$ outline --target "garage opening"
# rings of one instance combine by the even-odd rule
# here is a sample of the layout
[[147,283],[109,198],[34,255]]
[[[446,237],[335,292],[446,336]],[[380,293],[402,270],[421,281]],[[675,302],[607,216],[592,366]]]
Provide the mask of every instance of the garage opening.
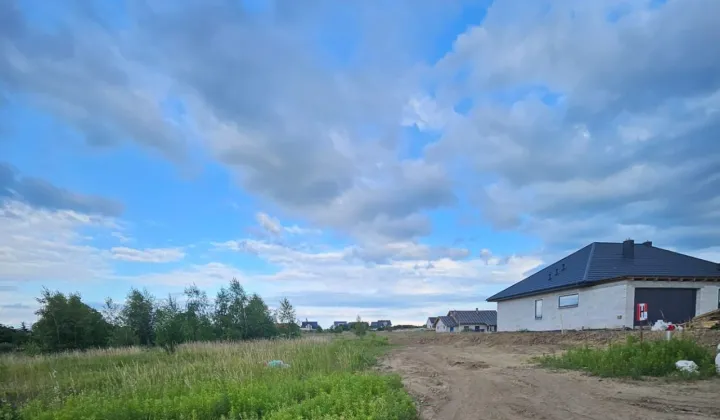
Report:
[[635,288],[635,311],[637,311],[637,303],[647,303],[648,307],[648,317],[647,321],[637,321],[637,315],[636,313],[634,325],[652,325],[658,320],[663,320],[674,323],[683,323],[693,318],[696,314],[696,299],[697,289],[673,288]]

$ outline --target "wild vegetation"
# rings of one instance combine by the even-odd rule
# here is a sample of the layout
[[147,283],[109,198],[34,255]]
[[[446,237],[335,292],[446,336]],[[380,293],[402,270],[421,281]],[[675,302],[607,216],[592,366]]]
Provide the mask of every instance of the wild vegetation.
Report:
[[678,360],[690,360],[696,363],[700,369],[692,377],[705,378],[715,375],[714,354],[706,347],[689,338],[675,338],[669,341],[661,340],[647,340],[641,343],[635,336],[629,336],[626,342],[611,344],[605,348],[580,347],[571,349],[560,355],[547,355],[538,359],[539,363],[545,367],[586,371],[597,376],[610,377],[629,377],[638,379],[644,376],[660,377],[680,374],[675,365]]
[[287,298],[281,301],[276,312],[272,313],[259,295],[247,293],[237,280],[233,279],[228,286],[221,289],[212,302],[206,293],[195,286],[188,287],[180,298],[171,295],[161,301],[146,291],[132,289],[123,303],[119,304],[107,299],[103,308],[99,311],[83,302],[79,294],[66,294],[45,289],[37,300],[41,306],[37,313],[38,319],[31,329],[0,326],[0,348],[3,352],[23,350],[31,354],[114,347],[143,346],[147,347],[158,346],[171,353],[182,343],[270,338],[279,336],[296,337],[301,334],[295,320],[295,311]]
[[[387,341],[373,337],[350,339],[315,336],[292,340],[283,339],[237,342],[194,343],[179,345],[175,352],[169,353],[159,349],[135,347],[42,355],[34,357],[17,354],[3,356],[0,366],[0,397],[4,403],[0,411],[1,419],[329,419],[415,419],[416,411],[411,398],[406,394],[398,377],[365,371],[387,347]],[[281,359],[290,367],[268,367],[266,361]]]

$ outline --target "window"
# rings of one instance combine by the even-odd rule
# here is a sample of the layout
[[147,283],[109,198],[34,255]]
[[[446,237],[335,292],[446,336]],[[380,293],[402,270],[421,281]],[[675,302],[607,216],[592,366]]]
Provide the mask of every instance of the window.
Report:
[[470,327],[468,326],[464,326],[463,329],[463,331],[470,331]]
[[579,294],[571,294],[567,295],[559,296],[558,301],[558,308],[568,308],[577,307],[579,303]]
[[543,301],[541,300],[535,300],[535,319],[542,319],[542,305]]
[[480,331],[480,326],[475,325],[477,326],[475,326],[475,331],[478,332]]

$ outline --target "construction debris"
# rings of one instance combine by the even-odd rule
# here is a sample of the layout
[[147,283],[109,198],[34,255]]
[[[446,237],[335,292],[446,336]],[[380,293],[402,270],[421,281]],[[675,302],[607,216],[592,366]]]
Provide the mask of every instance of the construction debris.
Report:
[[687,360],[680,360],[676,362],[676,368],[681,371],[687,373],[697,373],[698,369],[698,365],[693,361]]
[[699,315],[695,317],[687,323],[683,324],[686,328],[691,329],[720,329],[720,308],[712,311]]

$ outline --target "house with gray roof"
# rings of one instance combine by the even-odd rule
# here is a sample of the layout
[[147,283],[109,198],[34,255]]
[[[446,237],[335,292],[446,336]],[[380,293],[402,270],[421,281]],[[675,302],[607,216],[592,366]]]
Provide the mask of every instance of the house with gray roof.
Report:
[[493,310],[480,310],[476,308],[475,310],[462,310],[464,311],[453,310],[449,311],[447,315],[437,317],[434,326],[436,332],[488,332],[496,330],[497,322],[497,313]]
[[301,324],[301,330],[306,331],[316,331],[320,329],[318,322],[314,321],[303,321]]
[[633,328],[642,325],[649,325],[660,319],[675,323],[684,323],[696,315],[720,308],[720,264],[654,246],[650,241],[636,243],[630,239],[620,243],[594,242],[531,275],[523,280],[488,298],[488,302],[497,302],[498,331],[515,331],[522,330],[541,331],[571,329]]
[[435,324],[437,320],[437,317],[428,317],[427,321],[426,322],[426,328],[430,329],[434,329],[435,328]]

